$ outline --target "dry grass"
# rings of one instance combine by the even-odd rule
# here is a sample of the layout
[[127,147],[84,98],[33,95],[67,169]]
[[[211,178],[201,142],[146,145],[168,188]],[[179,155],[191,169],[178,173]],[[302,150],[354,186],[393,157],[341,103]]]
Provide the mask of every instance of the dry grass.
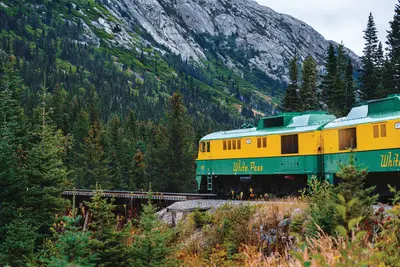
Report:
[[[282,221],[286,218],[292,217],[297,209],[304,211],[308,204],[296,198],[287,198],[266,202],[256,201],[251,203],[254,210],[245,228],[241,228],[241,235],[247,236],[246,243],[241,245],[237,254],[233,257],[228,255],[219,237],[218,231],[222,230],[221,225],[225,218],[219,217],[214,218],[212,223],[205,225],[199,230],[194,227],[193,219],[189,216],[181,226],[182,249],[178,252],[177,256],[182,262],[182,266],[250,266],[254,267],[269,266],[305,266],[306,261],[308,266],[346,266],[350,263],[358,264],[369,261],[369,266],[378,266],[371,259],[374,249],[367,239],[356,241],[351,238],[347,240],[341,237],[333,237],[325,233],[320,228],[318,234],[313,238],[308,237],[303,241],[304,249],[300,250],[298,240],[289,233],[289,226],[282,226]],[[275,241],[271,242],[265,236],[273,237]],[[293,256],[292,251],[297,251],[297,257]],[[352,242],[353,246],[348,247],[348,241]],[[348,256],[344,256],[344,251],[348,252]],[[224,214],[223,209],[219,215]]]

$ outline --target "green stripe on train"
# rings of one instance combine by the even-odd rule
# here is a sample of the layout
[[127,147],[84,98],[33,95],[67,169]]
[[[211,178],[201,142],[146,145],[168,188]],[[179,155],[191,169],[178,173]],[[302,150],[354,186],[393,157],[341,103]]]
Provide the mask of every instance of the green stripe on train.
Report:
[[[339,169],[338,163],[347,164],[350,157],[350,152],[345,153],[318,155],[281,157],[261,158],[231,159],[207,160],[197,160],[197,176],[212,175],[262,175],[285,174],[320,174],[323,172],[330,174],[336,173]],[[373,151],[353,152],[356,164],[362,168],[366,168],[370,172],[396,172],[400,171],[400,149],[390,149],[388,150],[379,150]]]
[[[362,168],[367,168],[367,172],[396,172],[400,171],[400,149],[387,149],[389,150],[384,150],[364,151],[360,152],[354,151],[355,164]],[[335,173],[339,170],[338,163],[347,164],[349,161],[350,153],[341,153],[339,154],[328,154],[324,155],[324,161],[325,173]]]
[[316,174],[320,172],[322,168],[322,156],[314,155],[310,156],[298,156],[282,157],[260,158],[232,159],[208,160],[197,160],[197,176],[208,175],[260,175],[283,174]]

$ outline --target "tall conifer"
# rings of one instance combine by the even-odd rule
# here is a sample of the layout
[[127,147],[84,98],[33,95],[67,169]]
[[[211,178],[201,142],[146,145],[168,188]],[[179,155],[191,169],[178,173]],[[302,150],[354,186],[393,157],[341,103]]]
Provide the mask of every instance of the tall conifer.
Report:
[[298,81],[298,59],[296,53],[293,58],[290,62],[289,69],[289,85],[286,91],[286,93],[283,102],[283,108],[282,106],[283,111],[287,112],[294,111],[299,111],[300,109],[300,100],[298,94],[298,88],[299,90]]
[[186,109],[183,104],[181,93],[175,92],[169,100],[167,112],[165,120],[165,126],[162,126],[156,136],[156,142],[149,153],[146,153],[148,161],[147,165],[148,169],[149,178],[153,179],[155,188],[159,191],[176,192],[191,191],[195,190],[195,177],[193,161],[195,157],[195,153],[193,143],[193,129],[186,114]]
[[348,58],[346,67],[345,80],[345,99],[344,114],[342,115],[346,115],[351,109],[351,108],[355,106],[355,86],[353,72],[353,66],[350,58]]
[[94,188],[97,181],[101,184],[104,189],[112,189],[112,183],[109,178],[110,178],[109,160],[103,149],[103,147],[100,141],[100,129],[97,121],[94,121],[90,128],[88,137],[84,137],[84,142],[81,146],[81,153],[77,154],[76,157],[77,164],[75,173],[76,177],[76,184],[78,188]]
[[37,141],[28,152],[26,166],[24,171],[28,181],[27,193],[25,207],[27,212],[27,216],[34,225],[40,225],[39,231],[44,234],[48,234],[49,228],[54,221],[55,215],[65,210],[69,202],[60,196],[64,190],[71,187],[71,183],[68,180],[68,171],[64,163],[67,149],[70,145],[70,139],[62,134],[62,130],[56,130],[50,121],[49,112],[49,104],[50,96],[45,85],[43,85],[41,95],[41,103],[36,111],[41,118],[40,125],[36,125],[36,129],[33,136]]
[[310,56],[308,56],[303,63],[303,74],[302,76],[303,80],[300,92],[301,100],[303,104],[302,106],[302,110],[315,110],[319,108],[319,104],[318,102],[316,89],[317,85],[317,76],[318,72],[316,67],[318,67],[314,59]]
[[388,73],[386,78],[387,78],[386,82],[388,87],[391,93],[400,93],[400,0],[397,5],[396,3],[395,9],[395,13],[393,19],[390,23],[390,29],[388,32],[387,39],[389,64],[387,65],[386,70]]
[[378,42],[377,31],[376,27],[372,13],[370,13],[366,30],[364,32],[364,38],[366,42],[363,52],[361,77],[360,78],[362,84],[361,87],[361,100],[371,100],[377,98],[379,95],[377,91],[377,87],[378,83],[377,76],[376,57],[378,48]]
[[335,81],[337,69],[337,63],[336,52],[334,47],[333,44],[330,44],[328,49],[328,53],[325,66],[326,72],[322,79],[322,99],[327,106],[331,107],[334,102],[333,97],[334,92],[335,88]]

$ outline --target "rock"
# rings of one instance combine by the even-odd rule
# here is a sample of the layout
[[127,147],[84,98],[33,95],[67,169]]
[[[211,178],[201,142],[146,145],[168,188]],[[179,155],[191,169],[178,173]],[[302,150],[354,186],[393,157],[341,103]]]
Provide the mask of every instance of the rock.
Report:
[[283,220],[278,224],[278,227],[283,228],[281,227],[286,227],[290,225],[291,221],[291,220],[287,218]]
[[[196,62],[206,58],[206,53],[212,45],[224,59],[225,64],[241,75],[245,69],[257,68],[274,80],[284,83],[288,81],[288,68],[289,62],[296,50],[301,61],[309,55],[313,56],[318,64],[318,68],[322,70],[329,44],[333,43],[336,47],[338,44],[327,40],[320,34],[307,24],[286,14],[281,14],[252,0],[154,0],[117,0],[113,1],[105,1],[106,9],[121,22],[123,46],[134,40],[125,32],[132,31],[138,24],[148,32],[157,43],[166,47],[173,53],[181,55],[184,59],[193,58]],[[235,55],[249,54],[248,58],[241,62],[222,52],[223,47],[236,50]],[[360,66],[360,58],[350,50],[346,50],[349,54],[356,68]],[[106,30],[110,29],[109,23],[99,20],[96,24],[104,26]],[[217,37],[225,39],[220,48],[216,42]]]

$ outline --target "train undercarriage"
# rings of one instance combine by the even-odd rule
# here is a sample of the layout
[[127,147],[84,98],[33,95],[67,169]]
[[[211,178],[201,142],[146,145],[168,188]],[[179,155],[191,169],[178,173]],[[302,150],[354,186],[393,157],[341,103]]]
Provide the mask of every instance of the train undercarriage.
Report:
[[[228,175],[220,176],[217,175],[213,176],[202,176],[199,193],[213,193],[218,195],[219,197],[229,199],[241,199],[273,197],[299,196],[301,190],[307,187],[307,182],[310,176],[304,175],[263,175],[241,176]],[[369,173],[365,185],[366,188],[375,186],[374,193],[379,195],[380,200],[387,203],[393,195],[389,190],[388,184],[400,190],[400,172],[387,172],[385,173]],[[340,181],[338,177],[334,176],[333,181],[334,185],[337,185]]]

